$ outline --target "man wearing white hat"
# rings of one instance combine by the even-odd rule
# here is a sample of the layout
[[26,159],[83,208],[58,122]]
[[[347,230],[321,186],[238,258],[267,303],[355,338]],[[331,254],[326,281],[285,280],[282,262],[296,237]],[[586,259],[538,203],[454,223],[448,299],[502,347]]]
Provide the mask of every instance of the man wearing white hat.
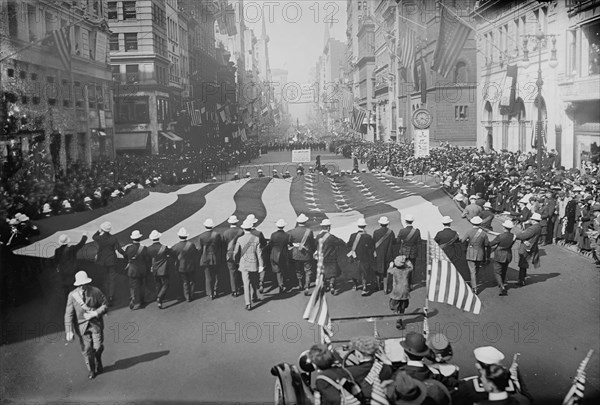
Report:
[[374,231],[373,236],[375,247],[376,258],[375,259],[375,273],[377,286],[375,287],[379,290],[384,290],[385,295],[389,293],[391,288],[388,282],[387,273],[387,269],[394,258],[393,251],[393,245],[395,242],[396,237],[393,231],[388,226],[390,222],[388,218],[384,216],[381,216],[378,221],[380,228]]
[[[268,251],[267,250],[267,241],[263,233],[256,228],[256,223],[258,223],[258,219],[256,218],[254,214],[249,214],[246,219],[247,220],[252,223],[251,233],[259,238],[260,244],[260,248],[263,255],[263,261],[266,267],[266,264],[269,260],[267,256]],[[264,272],[260,272],[259,277],[259,291],[262,295],[264,292],[264,280],[266,273],[266,268]]]
[[469,198],[469,203],[465,208],[463,212],[462,217],[468,219],[466,220],[470,220],[474,217],[480,215],[482,211],[482,207],[476,203],[477,199],[477,196],[473,195],[472,194]]
[[198,253],[196,245],[186,239],[189,237],[188,231],[182,227],[178,232],[179,242],[175,244],[172,248],[175,255],[175,268],[177,269],[183,285],[183,294],[187,302],[192,302],[194,291],[194,273],[198,264]]
[[539,253],[538,242],[541,236],[541,228],[540,223],[542,219],[541,215],[538,213],[533,213],[530,220],[533,224],[519,234],[517,235],[517,239],[521,241],[519,248],[519,260],[518,264],[519,270],[519,285],[524,286],[527,275],[527,270],[529,267],[529,260],[535,265],[539,265]]
[[[353,267],[357,267],[358,273],[362,283],[362,291],[361,295],[365,296],[369,294],[368,285],[372,278],[373,274],[372,270],[375,257],[375,245],[371,236],[366,233],[366,222],[364,218],[359,218],[357,222],[358,231],[352,234],[351,235],[346,245],[351,250],[347,255],[353,264]],[[358,282],[357,278],[353,278],[354,285],[354,289],[358,289]]]
[[474,293],[478,294],[477,274],[483,265],[489,258],[489,241],[487,235],[484,230],[480,227],[482,220],[479,216],[475,216],[469,221],[473,224],[473,228],[468,231],[461,239],[461,242],[467,245],[466,254],[465,258],[470,271],[471,281],[471,286]]
[[306,226],[308,219],[304,214],[300,214],[297,219],[297,226],[293,229],[289,231],[293,243],[292,256],[293,263],[300,290],[304,288],[306,296],[310,295],[309,289],[313,266],[313,257],[316,247],[315,239],[312,230]]
[[460,255],[462,250],[462,246],[460,243],[460,237],[458,233],[450,227],[453,221],[449,216],[445,216],[442,218],[442,222],[444,229],[438,232],[434,238],[434,240],[440,247],[444,252],[450,260],[451,262],[455,262]]
[[154,275],[155,289],[157,296],[157,305],[159,309],[163,308],[162,304],[169,286],[169,274],[172,270],[174,263],[174,253],[168,246],[161,244],[159,240],[162,235],[156,230],[154,230],[150,233],[149,238],[152,244],[146,248],[151,261],[150,271]]
[[44,218],[48,218],[52,216],[52,210],[49,203],[45,203],[43,206],[42,211],[42,215]]
[[344,242],[334,235],[330,233],[331,227],[331,223],[329,219],[323,219],[320,225],[322,230],[316,237],[317,250],[315,252],[315,257],[317,261],[317,274],[322,273],[325,285],[325,290],[331,292],[333,296],[338,294],[335,281],[337,277],[342,273],[338,261],[339,253],[339,249],[344,246]]
[[100,225],[100,229],[91,237],[98,244],[98,250],[96,256],[96,264],[100,266],[104,271],[105,279],[105,290],[108,294],[109,305],[112,303],[114,296],[114,289],[116,277],[116,267],[117,259],[116,252],[119,252],[123,256],[125,256],[125,252],[121,247],[119,242],[115,236],[110,234],[112,227],[111,222],[105,222]]
[[89,372],[88,378],[93,379],[98,374],[103,372],[103,367],[101,357],[104,349],[103,344],[103,315],[108,311],[108,303],[103,293],[97,288],[90,285],[92,280],[88,277],[86,271],[80,271],[75,274],[75,281],[73,284],[76,288],[68,294],[64,319],[66,336],[66,341],[72,341],[76,333],[79,338],[82,353]]
[[[420,230],[413,226],[414,218],[412,214],[407,214],[404,219],[406,226],[398,232],[397,242],[400,246],[399,255],[406,256],[407,261],[409,261],[413,267],[413,273],[417,270],[416,261],[421,243],[421,237]],[[412,272],[410,282],[412,289]]]
[[[473,352],[476,360],[477,375],[465,378],[459,381],[458,386],[452,393],[452,403],[458,404],[491,403],[496,402],[487,402],[488,398],[488,393],[485,388],[483,380],[485,373],[492,367],[502,366],[502,363],[505,358],[504,354],[493,346],[477,347]],[[531,403],[533,399],[527,389],[517,367],[517,374],[516,378],[511,376],[505,391],[520,398],[515,402],[506,402],[514,404]],[[519,385],[520,389],[515,385],[516,381]],[[497,402],[500,404],[504,402]]]
[[77,261],[77,253],[85,244],[87,240],[87,233],[83,232],[81,239],[76,245],[68,246],[71,241],[68,235],[64,234],[60,235],[58,240],[59,246],[55,251],[53,259],[53,264],[60,276],[66,299],[67,298],[72,286],[75,272],[75,268]]
[[200,261],[199,265],[205,276],[205,284],[206,294],[211,300],[216,298],[218,294],[219,280],[218,276],[223,255],[223,241],[220,234],[213,229],[215,225],[212,219],[208,218],[204,223],[206,231],[199,235],[198,249],[200,256]]
[[270,258],[271,268],[276,275],[278,285],[280,294],[285,292],[285,281],[288,277],[289,269],[289,257],[288,252],[291,247],[293,247],[291,235],[283,229],[288,225],[283,219],[279,219],[276,223],[277,230],[271,234],[269,241]]
[[140,244],[140,242],[143,236],[138,230],[134,230],[130,236],[133,243],[125,248],[125,257],[127,261],[126,271],[129,278],[130,296],[130,310],[136,310],[141,309],[145,303],[145,299],[146,279],[148,275],[151,264],[151,260],[146,247]]
[[490,202],[486,201],[483,206],[483,208],[479,216],[482,218],[482,222],[481,227],[488,230],[492,230],[492,221],[494,217],[494,215],[492,211],[492,206]]
[[494,275],[500,290],[499,296],[506,296],[507,293],[505,285],[506,281],[506,276],[508,267],[512,260],[512,248],[517,237],[511,231],[514,226],[511,220],[506,220],[502,225],[504,228],[504,232],[500,234],[490,242],[490,246],[494,254],[493,258],[494,262]]
[[234,251],[234,257],[236,257],[242,277],[244,288],[244,297],[247,310],[252,310],[251,303],[258,300],[257,291],[259,280],[259,274],[264,272],[264,267],[263,254],[261,250],[259,238],[251,232],[253,225],[253,221],[247,219],[241,224],[244,234],[237,239]]
[[235,262],[234,253],[235,244],[237,240],[244,232],[236,225],[239,221],[236,215],[231,215],[228,220],[229,228],[223,233],[223,242],[226,246],[227,250],[226,255],[226,263],[229,271],[231,294],[235,297],[241,295],[243,286],[242,284],[241,275],[237,267],[237,263]]
[[277,170],[275,169],[273,169],[272,172],[272,177],[275,178],[280,178],[280,177]]

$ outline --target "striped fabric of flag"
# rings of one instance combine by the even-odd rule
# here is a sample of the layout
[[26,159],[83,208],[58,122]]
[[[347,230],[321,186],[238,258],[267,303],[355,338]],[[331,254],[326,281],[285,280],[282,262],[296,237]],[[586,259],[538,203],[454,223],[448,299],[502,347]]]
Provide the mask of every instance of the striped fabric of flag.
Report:
[[446,8],[442,5],[441,21],[439,33],[439,37],[437,42],[432,69],[436,71],[445,78],[452,71],[470,33],[471,28],[464,24],[460,18],[451,15]]
[[202,124],[202,120],[200,110],[195,108],[195,102],[193,101],[187,103],[188,114],[189,114],[191,122],[191,126],[199,126]]
[[67,71],[71,71],[71,43],[69,37],[63,28],[56,30],[52,31],[52,38],[58,54],[64,67]]
[[329,314],[328,307],[325,295],[325,288],[322,274],[319,274],[317,278],[315,289],[313,291],[303,315],[303,319],[307,319],[309,323],[315,323],[322,327],[322,331],[321,336],[324,343],[330,344],[332,335],[331,320]]
[[351,126],[352,129],[357,132],[361,132],[361,126],[363,123],[366,116],[367,110],[355,106],[353,109],[353,120]]
[[429,301],[449,304],[465,311],[479,314],[481,310],[481,301],[474,293],[451,262],[433,239],[429,238],[429,264],[428,297]]
[[408,27],[407,28],[404,37],[401,42],[400,47],[400,52],[401,64],[406,70],[406,79],[409,83],[413,81],[413,68],[415,60],[416,33],[416,32]]

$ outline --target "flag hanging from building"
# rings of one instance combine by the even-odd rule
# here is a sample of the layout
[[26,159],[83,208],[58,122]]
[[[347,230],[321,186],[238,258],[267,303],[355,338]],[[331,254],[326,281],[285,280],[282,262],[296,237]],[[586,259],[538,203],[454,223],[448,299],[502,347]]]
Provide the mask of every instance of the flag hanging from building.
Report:
[[331,338],[333,335],[329,313],[325,295],[325,289],[323,279],[323,274],[318,274],[315,288],[313,291],[303,315],[303,319],[307,319],[309,323],[315,323],[321,326],[324,343],[331,343]]
[[581,363],[577,370],[576,375],[573,381],[573,384],[564,399],[562,405],[576,405],[580,403],[584,396],[586,377],[585,369],[593,353],[593,350],[589,350],[587,355]]
[[242,128],[239,132],[240,136],[242,141],[246,142],[247,140],[247,138],[245,128]]
[[436,71],[445,78],[448,74],[451,70],[452,71],[470,33],[471,29],[458,17],[452,15],[442,3],[440,30],[433,61],[432,69]]
[[400,60],[400,64],[404,69],[406,75],[405,79],[407,82],[411,82],[415,79],[412,77],[413,73],[413,69],[415,58],[416,32],[408,27],[406,27],[406,31],[402,40],[399,44],[399,48],[398,52]]
[[52,31],[52,39],[57,52],[64,67],[67,71],[71,71],[71,43],[68,35],[65,31],[69,28],[62,28],[57,30]]
[[424,104],[427,102],[427,71],[425,65],[425,57],[421,55],[420,62],[420,83],[421,103]]
[[227,35],[229,36],[233,36],[237,35],[236,19],[235,14],[235,10],[232,4],[228,4],[225,10],[224,16],[226,29],[227,29]]
[[439,246],[429,235],[428,238],[428,265],[429,269],[428,288],[428,300],[430,301],[448,304],[468,312],[479,314],[481,309],[481,301],[473,292],[452,263]]
[[219,118],[222,123],[226,123],[226,114],[224,106],[220,104],[217,104],[217,114]]
[[361,132],[361,127],[366,117],[367,110],[355,106],[353,109],[353,119],[351,124],[351,128],[355,131],[357,132]]
[[196,108],[195,107],[195,103],[196,102],[192,101],[191,102],[187,102],[187,108],[188,112],[191,122],[190,126],[200,126],[202,123],[202,119],[200,111]]
[[514,111],[515,111],[516,97],[517,69],[518,71],[517,65],[508,65],[507,68],[503,85],[502,90],[500,102],[501,112],[504,115],[513,115]]

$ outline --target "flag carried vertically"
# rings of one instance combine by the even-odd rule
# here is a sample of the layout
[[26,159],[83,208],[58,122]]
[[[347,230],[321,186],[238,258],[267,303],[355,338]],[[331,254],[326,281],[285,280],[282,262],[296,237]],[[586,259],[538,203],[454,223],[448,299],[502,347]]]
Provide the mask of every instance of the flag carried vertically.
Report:
[[479,314],[481,310],[481,302],[478,296],[474,294],[472,290],[462,277],[458,271],[439,246],[429,235],[428,237],[428,260],[429,274],[427,282],[427,299],[430,301],[448,304],[468,312]]
[[445,78],[453,69],[467,40],[471,30],[458,16],[452,15],[443,3],[439,3],[442,5],[441,14],[441,21],[438,39],[434,55],[434,59],[432,69],[436,71]]
[[323,342],[328,344],[331,343],[331,338],[333,334],[327,303],[325,295],[325,290],[323,278],[323,274],[322,273],[317,276],[316,284],[303,315],[303,319],[307,319],[309,323],[318,324],[321,328],[321,334]]
[[585,369],[593,353],[593,350],[589,350],[586,356],[582,361],[579,366],[577,370],[576,375],[573,381],[573,384],[564,399],[562,405],[576,405],[580,403],[584,396],[586,377]]
[[53,44],[60,58],[62,64],[67,71],[71,71],[71,43],[69,37],[69,35],[64,31],[69,29],[65,27],[63,28],[52,31],[52,36]]

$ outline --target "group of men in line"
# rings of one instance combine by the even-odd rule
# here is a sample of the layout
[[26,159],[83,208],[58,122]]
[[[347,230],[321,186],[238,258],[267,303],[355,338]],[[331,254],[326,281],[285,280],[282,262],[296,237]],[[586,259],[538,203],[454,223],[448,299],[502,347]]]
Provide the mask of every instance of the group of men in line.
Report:
[[398,348],[383,348],[375,337],[367,336],[356,337],[351,340],[350,348],[353,352],[353,361],[349,364],[335,351],[323,344],[314,345],[301,356],[300,365],[304,371],[316,374],[313,392],[315,404],[324,405],[345,403],[368,404],[419,404],[442,405],[455,404],[462,405],[485,404],[527,404],[534,401],[525,385],[515,362],[509,368],[503,365],[505,355],[493,346],[479,347],[473,351],[476,362],[477,375],[459,379],[459,367],[452,363],[453,349],[446,336],[440,333],[432,334],[428,341],[421,333],[409,332]]

